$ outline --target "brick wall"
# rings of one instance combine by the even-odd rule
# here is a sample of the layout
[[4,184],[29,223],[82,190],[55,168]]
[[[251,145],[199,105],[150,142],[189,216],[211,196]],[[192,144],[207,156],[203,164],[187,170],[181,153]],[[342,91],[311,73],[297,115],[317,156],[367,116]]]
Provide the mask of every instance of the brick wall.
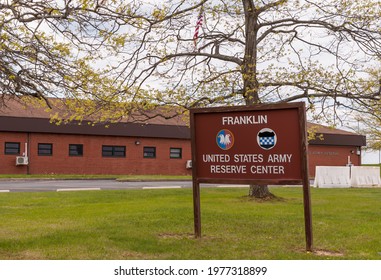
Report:
[[25,147],[24,143],[26,143],[28,138],[28,133],[13,133],[1,132],[0,135],[0,174],[27,174],[27,166],[15,166],[16,160],[16,155],[5,155],[5,142],[20,142],[20,157],[25,151]]
[[[0,173],[5,174],[107,174],[160,174],[183,175],[191,175],[191,171],[185,168],[186,163],[191,157],[190,140],[147,138],[122,137],[76,135],[30,133],[12,133],[0,132]],[[309,145],[309,173],[312,178],[315,174],[315,166],[345,166],[348,161],[348,155],[354,165],[361,165],[361,158],[356,152],[358,147],[350,146]],[[29,139],[29,166],[15,166],[16,155],[4,155],[4,142],[20,142],[20,157],[24,152],[24,144]],[[112,158],[102,157],[102,145],[126,146],[126,158]],[[53,143],[53,156],[38,156],[38,143]],[[83,156],[69,156],[69,144],[83,144]],[[156,158],[143,158],[143,150],[144,146],[156,147]],[[182,148],[182,159],[170,159],[170,148]],[[140,145],[134,144],[138,140]]]
[[[74,135],[44,134],[32,133],[29,137],[29,166],[15,166],[15,161],[16,155],[4,155],[4,142],[21,142],[21,155],[24,151],[24,144],[28,139],[27,134],[7,133],[1,133],[0,144],[1,148],[0,157],[0,173],[7,174],[17,174],[29,172],[31,174],[90,174],[159,174],[190,175],[191,171],[185,168],[186,161],[191,158],[190,144],[188,140],[145,138],[119,137]],[[102,145],[119,146],[126,146],[126,156],[122,158],[106,157],[102,157]],[[38,155],[38,143],[49,143],[53,144],[53,154],[50,156],[44,156]],[[69,144],[83,144],[83,156],[69,156]],[[143,158],[143,146],[156,147],[156,158]],[[182,148],[182,159],[170,159],[170,148]],[[136,140],[139,140],[139,145],[134,144]]]
[[345,166],[348,162],[348,155],[350,158],[351,163],[357,166],[361,164],[361,155],[357,155],[357,147],[353,146],[335,146],[313,145],[309,145],[308,149],[308,153],[309,169],[310,177],[315,177],[315,166]]

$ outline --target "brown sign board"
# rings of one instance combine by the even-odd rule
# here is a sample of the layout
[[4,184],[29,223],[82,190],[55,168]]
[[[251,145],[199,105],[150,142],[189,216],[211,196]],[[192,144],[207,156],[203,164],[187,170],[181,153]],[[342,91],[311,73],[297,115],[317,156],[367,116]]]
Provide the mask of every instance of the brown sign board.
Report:
[[[306,232],[311,230],[311,223],[307,155],[306,120],[305,103],[299,102],[283,104],[223,107],[191,109],[192,168],[195,210],[195,232],[197,236],[201,234],[199,195],[199,183],[273,184],[302,184],[304,188],[306,227]],[[311,248],[311,240],[307,245],[307,250]],[[312,238],[308,232],[307,240]]]
[[306,143],[304,115],[304,103],[292,104],[232,107],[191,110],[191,122],[193,147],[193,156],[192,161],[194,168],[194,174],[199,182],[211,182],[228,181],[234,183],[250,183],[293,184],[302,183],[303,177],[303,153]]

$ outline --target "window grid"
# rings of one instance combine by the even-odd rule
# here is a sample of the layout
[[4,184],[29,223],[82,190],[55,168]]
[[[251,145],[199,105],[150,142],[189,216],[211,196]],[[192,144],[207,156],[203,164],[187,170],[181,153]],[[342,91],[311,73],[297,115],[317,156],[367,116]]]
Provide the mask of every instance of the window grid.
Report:
[[170,158],[175,159],[181,159],[182,157],[182,148],[170,148]]
[[83,156],[83,144],[69,144],[69,156]]
[[124,146],[109,146],[103,145],[102,148],[102,156],[105,157],[125,157],[126,155],[126,147]]
[[[120,146],[102,145],[102,157],[126,157],[126,146]],[[4,153],[8,155],[20,155],[20,142],[5,142],[5,146]],[[53,143],[38,143],[38,156],[53,156]],[[83,144],[69,144],[69,156],[83,156]],[[144,158],[156,158],[156,147],[143,147],[143,154]],[[170,159],[182,159],[182,148],[170,148]]]
[[39,143],[38,146],[38,155],[41,156],[52,156],[53,154],[53,144],[49,143]]
[[143,152],[143,157],[146,158],[156,158],[156,147],[144,147]]
[[20,153],[20,142],[5,142],[5,145],[4,154],[9,155],[19,155]]

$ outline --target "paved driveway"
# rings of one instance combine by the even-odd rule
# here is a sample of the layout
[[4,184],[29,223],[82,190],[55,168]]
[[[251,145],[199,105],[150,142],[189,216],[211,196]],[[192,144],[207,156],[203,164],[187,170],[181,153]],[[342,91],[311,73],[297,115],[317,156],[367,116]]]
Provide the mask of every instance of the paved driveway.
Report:
[[167,188],[188,188],[192,186],[192,181],[176,181],[154,182],[119,182],[115,180],[0,180],[0,192],[14,192],[59,191],[69,191],[92,190],[110,190],[133,189]]

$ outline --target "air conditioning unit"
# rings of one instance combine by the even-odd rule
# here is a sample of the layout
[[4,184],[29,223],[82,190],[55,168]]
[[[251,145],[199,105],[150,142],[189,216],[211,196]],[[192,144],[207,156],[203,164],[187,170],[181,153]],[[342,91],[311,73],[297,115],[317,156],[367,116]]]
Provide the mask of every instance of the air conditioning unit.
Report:
[[16,157],[16,165],[28,165],[28,157],[24,156],[18,156],[20,157]]
[[191,169],[192,167],[192,160],[187,160],[186,163],[186,167],[187,169]]

